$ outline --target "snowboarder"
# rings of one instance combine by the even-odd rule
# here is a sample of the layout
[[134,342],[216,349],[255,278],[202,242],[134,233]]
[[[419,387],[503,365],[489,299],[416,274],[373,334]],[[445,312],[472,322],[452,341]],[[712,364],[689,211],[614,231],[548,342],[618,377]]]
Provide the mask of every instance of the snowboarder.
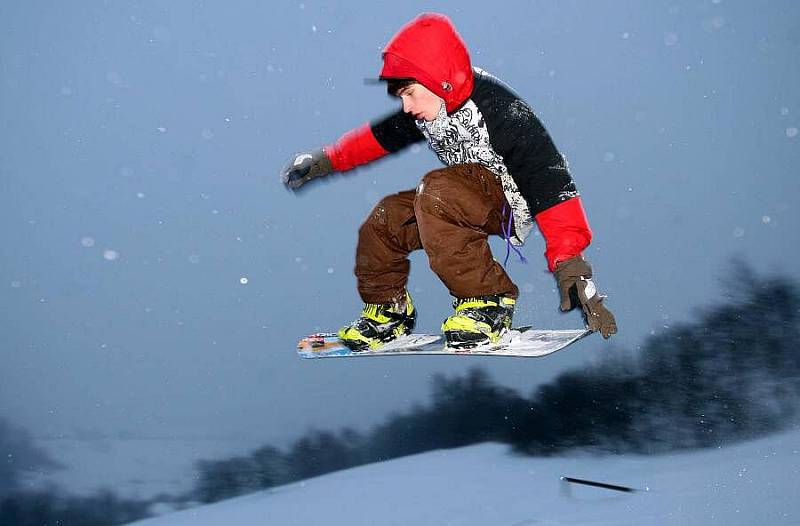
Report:
[[433,270],[451,292],[455,311],[441,326],[450,347],[469,347],[498,340],[510,327],[519,290],[491,253],[487,235],[503,235],[510,249],[522,244],[536,222],[546,242],[545,255],[549,270],[555,274],[564,312],[580,306],[589,328],[606,338],[617,332],[616,321],[592,280],[592,268],[582,255],[592,236],[579,195],[564,158],[529,105],[500,80],[477,67],[473,68],[466,45],[446,15],[425,12],[401,28],[385,47],[380,80],[386,82],[388,93],[401,99],[403,108],[381,119],[356,128],[329,145],[293,156],[280,174],[285,185],[293,191],[321,176],[351,169],[425,140],[446,167],[431,171],[423,177],[417,188],[384,197],[373,209],[359,230],[355,267],[359,294],[365,305],[360,317],[338,331],[339,338],[352,350],[374,349],[414,329],[417,313],[406,287],[410,266],[408,253],[424,248]]

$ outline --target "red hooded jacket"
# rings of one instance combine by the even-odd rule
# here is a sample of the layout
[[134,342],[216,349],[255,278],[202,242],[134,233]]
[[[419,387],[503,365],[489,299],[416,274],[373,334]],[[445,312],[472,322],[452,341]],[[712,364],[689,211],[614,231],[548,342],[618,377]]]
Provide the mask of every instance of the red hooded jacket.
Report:
[[[380,79],[412,78],[444,100],[448,114],[452,114],[472,98],[485,108],[486,118],[493,117],[496,138],[492,141],[511,167],[516,167],[515,178],[546,241],[546,258],[551,272],[559,262],[577,255],[591,242],[591,232],[577,191],[563,192],[565,188],[574,186],[564,164],[558,173],[548,170],[563,161],[543,127],[531,110],[527,120],[519,120],[520,111],[509,110],[517,102],[525,104],[503,84],[502,90],[485,88],[476,93],[475,74],[466,45],[449,19],[441,14],[425,13],[403,26],[384,48]],[[407,115],[396,114],[373,124],[367,123],[345,134],[338,141],[324,148],[335,170],[344,171],[387,155],[421,139]],[[481,78],[492,77],[482,72]]]
[[465,43],[448,18],[440,14],[426,13],[418,17],[404,26],[389,42],[383,52],[383,67],[380,74],[380,79],[399,78],[413,78],[445,101],[447,113],[451,113],[472,95],[474,80],[471,62]]

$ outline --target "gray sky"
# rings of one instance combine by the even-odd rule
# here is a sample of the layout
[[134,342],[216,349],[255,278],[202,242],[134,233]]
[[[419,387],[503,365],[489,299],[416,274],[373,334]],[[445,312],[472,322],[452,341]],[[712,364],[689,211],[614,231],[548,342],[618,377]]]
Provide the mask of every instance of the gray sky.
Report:
[[[40,436],[237,436],[281,443],[312,427],[364,426],[426,398],[432,373],[459,373],[478,363],[502,383],[526,391],[568,368],[592,363],[613,347],[637,348],[650,333],[692,318],[698,306],[721,299],[728,259],[739,255],[761,270],[791,272],[799,254],[798,171],[800,164],[800,4],[791,0],[759,4],[729,1],[619,2],[611,0],[472,4],[462,2],[322,3],[273,2],[3,3],[0,7],[0,292],[0,415]],[[294,151],[331,142],[342,132],[398,107],[381,88],[362,84],[379,71],[381,47],[403,23],[425,9],[450,14],[471,50],[474,63],[505,79],[533,106],[570,162],[596,237],[586,253],[618,319],[621,333],[610,344],[597,337],[545,360],[418,358],[308,362],[294,356],[297,338],[316,330],[333,330],[357,316],[361,306],[352,272],[357,227],[381,195],[413,187],[439,161],[423,146],[317,185],[297,198],[278,183],[278,170]],[[546,273],[542,239],[536,235],[524,247],[531,264],[510,263],[510,273],[523,291],[515,323],[560,328],[580,326],[579,314],[560,315],[552,277]],[[419,329],[431,333],[449,313],[449,297],[420,252],[412,258],[411,289],[420,313]]]

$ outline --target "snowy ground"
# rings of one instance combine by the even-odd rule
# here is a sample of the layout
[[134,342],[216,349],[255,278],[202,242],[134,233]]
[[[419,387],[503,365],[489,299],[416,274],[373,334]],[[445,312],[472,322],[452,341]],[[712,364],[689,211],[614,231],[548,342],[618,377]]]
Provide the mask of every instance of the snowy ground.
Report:
[[[511,526],[568,524],[593,525],[628,524],[664,525],[723,524],[727,526],[800,524],[800,432],[793,432],[727,448],[657,457],[627,456],[592,457],[584,455],[544,459],[512,456],[505,445],[489,444],[432,452],[343,471],[257,493],[140,522],[136,526],[200,526],[224,524],[327,525],[506,525]],[[634,494],[566,484],[559,479],[563,476],[598,480],[639,488]]]

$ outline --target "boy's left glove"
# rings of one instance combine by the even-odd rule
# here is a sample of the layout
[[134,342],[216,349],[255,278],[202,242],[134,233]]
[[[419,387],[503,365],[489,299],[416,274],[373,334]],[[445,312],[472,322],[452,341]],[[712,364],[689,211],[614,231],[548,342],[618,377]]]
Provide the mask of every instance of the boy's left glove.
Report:
[[296,190],[309,180],[322,176],[330,174],[333,170],[332,163],[323,149],[319,149],[309,152],[304,152],[296,154],[290,159],[281,171],[281,180],[290,190]]
[[558,263],[554,272],[561,295],[561,311],[568,311],[580,305],[582,308],[585,320],[590,330],[595,331],[600,331],[603,337],[607,339],[613,334],[617,333],[617,327],[614,314],[602,303],[606,296],[600,295],[592,279],[592,267],[582,256],[577,256]]

